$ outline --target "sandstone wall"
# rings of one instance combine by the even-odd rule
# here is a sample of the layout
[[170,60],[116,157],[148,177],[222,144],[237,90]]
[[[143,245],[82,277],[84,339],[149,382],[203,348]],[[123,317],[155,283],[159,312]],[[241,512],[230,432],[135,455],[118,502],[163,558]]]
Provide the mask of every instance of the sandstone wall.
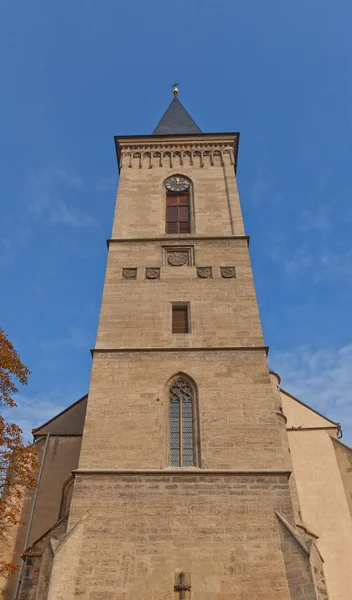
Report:
[[[286,476],[225,475],[161,473],[157,474],[86,475],[77,476],[74,504],[71,517],[72,524],[86,514],[84,525],[84,540],[81,545],[81,560],[77,573],[76,598],[100,600],[128,600],[138,598],[145,600],[172,600],[178,597],[173,590],[175,573],[185,571],[190,581],[192,600],[275,600],[290,600],[277,520],[274,513],[274,508],[292,517],[290,496]],[[312,598],[302,594],[298,600]],[[65,578],[64,569],[60,576]]]

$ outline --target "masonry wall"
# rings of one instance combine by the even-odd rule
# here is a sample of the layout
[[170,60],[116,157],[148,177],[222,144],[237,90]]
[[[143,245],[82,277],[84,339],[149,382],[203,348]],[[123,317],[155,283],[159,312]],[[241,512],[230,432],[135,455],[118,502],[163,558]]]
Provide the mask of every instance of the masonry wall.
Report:
[[[81,546],[81,559],[77,574],[76,597],[98,600],[130,600],[141,597],[145,600],[170,600],[179,596],[173,592],[175,572],[185,571],[192,587],[192,600],[247,600],[252,597],[261,600],[290,600],[285,568],[281,550],[279,528],[273,509],[280,510],[288,516],[292,516],[287,476],[220,475],[165,474],[133,475],[77,476],[74,505],[72,509],[72,523],[77,522],[84,514],[84,541]],[[63,592],[56,589],[57,599],[66,598]],[[299,600],[308,599],[308,596],[300,596]],[[67,578],[72,577],[72,572],[67,572]]]
[[[197,235],[218,236],[234,235],[238,236],[245,235],[233,164],[229,156],[225,154],[222,165],[219,157],[215,157],[212,165],[209,157],[204,157],[203,166],[200,165],[200,157],[194,157],[193,165],[190,164],[190,157],[185,156],[181,164],[180,156],[173,156],[172,164],[166,157],[160,167],[158,158],[153,158],[150,169],[148,158],[140,164],[138,156],[133,160],[130,169],[126,160],[121,170],[112,237],[117,238],[165,237],[165,216],[166,212],[164,180],[169,176],[179,173],[190,178],[193,183],[193,233]],[[219,137],[219,140],[210,140],[214,143],[227,141]],[[195,145],[196,141],[188,139],[185,143]],[[182,146],[182,139],[177,138],[177,144]],[[160,145],[160,139],[156,138],[152,141]]]
[[[156,241],[133,243],[121,242],[110,245],[105,283],[98,330],[96,348],[166,347],[175,348],[186,345],[190,347],[231,346],[263,346],[262,333],[246,240],[219,240],[181,242],[173,240],[161,243]],[[173,335],[171,328],[171,318],[172,302],[190,302],[191,330],[189,334]],[[194,265],[171,266],[166,263],[166,251],[191,248]],[[197,267],[212,267],[212,277],[205,279],[198,277]],[[123,268],[137,268],[137,280],[124,279]],[[232,278],[223,278],[220,269],[227,266],[235,267],[236,276]],[[146,268],[160,268],[160,276],[156,279],[147,279]]]
[[123,352],[99,353],[94,355],[85,428],[80,459],[80,468],[164,468],[169,466],[168,449],[168,418],[169,402],[167,392],[167,384],[170,378],[179,372],[185,373],[195,381],[198,395],[201,445],[201,464],[203,468],[237,469],[290,468],[288,448],[283,452],[280,431],[282,418],[276,414],[269,373],[264,349],[243,351],[199,351]]
[[281,544],[284,560],[288,586],[290,595],[290,599],[310,598],[315,599],[315,591],[314,582],[312,577],[311,566],[308,558],[307,553],[291,534],[291,533],[280,520],[278,524],[280,530]]
[[[34,600],[36,597],[39,600],[45,598],[50,576],[50,568],[47,563],[48,554],[47,550],[51,539],[57,539],[63,536],[67,530],[68,517],[66,516],[54,527],[35,544],[30,549],[25,556],[25,567],[23,571],[17,595],[17,600]],[[31,568],[27,572],[28,558],[31,562]]]

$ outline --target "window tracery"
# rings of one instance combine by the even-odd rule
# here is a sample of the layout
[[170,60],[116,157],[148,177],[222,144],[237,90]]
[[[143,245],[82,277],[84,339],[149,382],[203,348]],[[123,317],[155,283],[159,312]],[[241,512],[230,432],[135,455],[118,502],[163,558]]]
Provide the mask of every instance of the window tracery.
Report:
[[194,426],[195,419],[194,416],[195,405],[194,407],[195,397],[194,390],[191,384],[183,377],[178,377],[172,384],[169,391],[170,413],[170,465],[176,467],[184,467],[195,466],[196,462]]

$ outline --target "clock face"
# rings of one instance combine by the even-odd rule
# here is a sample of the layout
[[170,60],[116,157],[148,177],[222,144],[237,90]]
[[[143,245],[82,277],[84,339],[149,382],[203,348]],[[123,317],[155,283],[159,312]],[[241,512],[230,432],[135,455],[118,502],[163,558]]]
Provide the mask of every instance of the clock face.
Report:
[[189,180],[182,176],[172,176],[165,181],[165,185],[167,189],[173,192],[182,192],[188,190],[190,186],[190,184]]

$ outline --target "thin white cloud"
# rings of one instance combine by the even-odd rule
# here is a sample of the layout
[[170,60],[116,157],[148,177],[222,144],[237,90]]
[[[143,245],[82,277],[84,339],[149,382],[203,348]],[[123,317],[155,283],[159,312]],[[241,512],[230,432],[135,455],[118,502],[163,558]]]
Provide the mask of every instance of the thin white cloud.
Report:
[[283,243],[278,243],[269,250],[269,254],[272,259],[283,267],[284,273],[286,276],[293,277],[302,271],[312,266],[315,258],[306,245],[302,245],[297,247],[290,253]]
[[79,188],[83,186],[83,180],[78,176],[72,174],[68,172],[61,168],[55,167],[49,167],[39,174],[32,175],[31,179],[34,185],[40,187],[47,186],[51,186],[55,180],[60,180],[66,183],[70,187],[75,188]]
[[304,232],[309,231],[316,231],[326,237],[330,233],[332,225],[332,219],[328,209],[324,206],[320,206],[316,214],[311,211],[306,210],[302,212],[301,219],[301,224],[298,230]]
[[306,247],[302,246],[294,250],[291,256],[287,256],[286,260],[284,264],[286,274],[291,275],[296,275],[296,273],[304,269],[311,267],[314,259],[312,255]]
[[299,347],[287,352],[273,352],[270,357],[271,367],[282,377],[282,387],[292,394],[333,420],[341,423],[344,436],[343,442],[352,446],[352,403],[351,399],[352,381],[352,343],[337,349],[328,348],[314,350],[306,346]]
[[8,238],[2,238],[1,241],[1,245],[5,248],[10,248],[12,244],[11,240]]
[[331,182],[332,177],[332,173],[331,169],[324,169],[320,174],[317,179],[317,186],[319,189],[324,188]]
[[107,191],[113,189],[116,185],[116,177],[112,176],[108,176],[98,180],[94,186],[97,191],[102,191],[100,192]]
[[328,279],[341,279],[352,281],[352,249],[345,252],[337,252],[325,250],[319,257],[319,265],[320,267],[315,276],[316,282]]
[[87,350],[93,342],[89,337],[86,331],[76,326],[69,327],[67,335],[60,338],[53,339],[49,340],[42,340],[36,343],[44,352],[50,352],[57,349],[71,348],[76,350],[85,349]]
[[4,417],[7,421],[16,423],[22,429],[24,441],[27,442],[32,441],[32,429],[39,426],[47,421],[60,412],[80,397],[80,396],[75,397],[61,393],[58,391],[52,391],[47,394],[28,395],[19,394],[14,397],[18,407],[4,409],[3,412]]
[[89,213],[80,212],[71,208],[62,200],[59,199],[51,205],[48,213],[50,221],[56,223],[60,223],[69,225],[75,227],[84,227],[97,225],[100,223],[88,214]]
[[268,204],[277,205],[281,203],[282,199],[282,195],[275,190],[275,181],[273,177],[266,173],[261,175],[259,179],[253,183],[250,197],[252,204],[256,205],[261,204]]
[[329,248],[319,248],[303,244],[294,248],[292,252],[282,243],[278,243],[269,250],[269,256],[282,267],[284,276],[294,278],[303,273],[311,273],[312,282],[315,284],[325,281],[332,281],[342,279],[349,282],[352,282],[352,250],[340,251],[334,251]]
[[80,177],[71,174],[60,168],[49,168],[39,174],[33,175],[30,180],[31,186],[31,201],[29,205],[29,210],[35,220],[45,219],[53,223],[67,225],[71,227],[83,227],[99,225],[99,221],[92,217],[89,213],[79,210],[61,197],[65,192],[65,186],[68,191],[74,189],[78,193],[82,191],[83,185],[83,181]]

